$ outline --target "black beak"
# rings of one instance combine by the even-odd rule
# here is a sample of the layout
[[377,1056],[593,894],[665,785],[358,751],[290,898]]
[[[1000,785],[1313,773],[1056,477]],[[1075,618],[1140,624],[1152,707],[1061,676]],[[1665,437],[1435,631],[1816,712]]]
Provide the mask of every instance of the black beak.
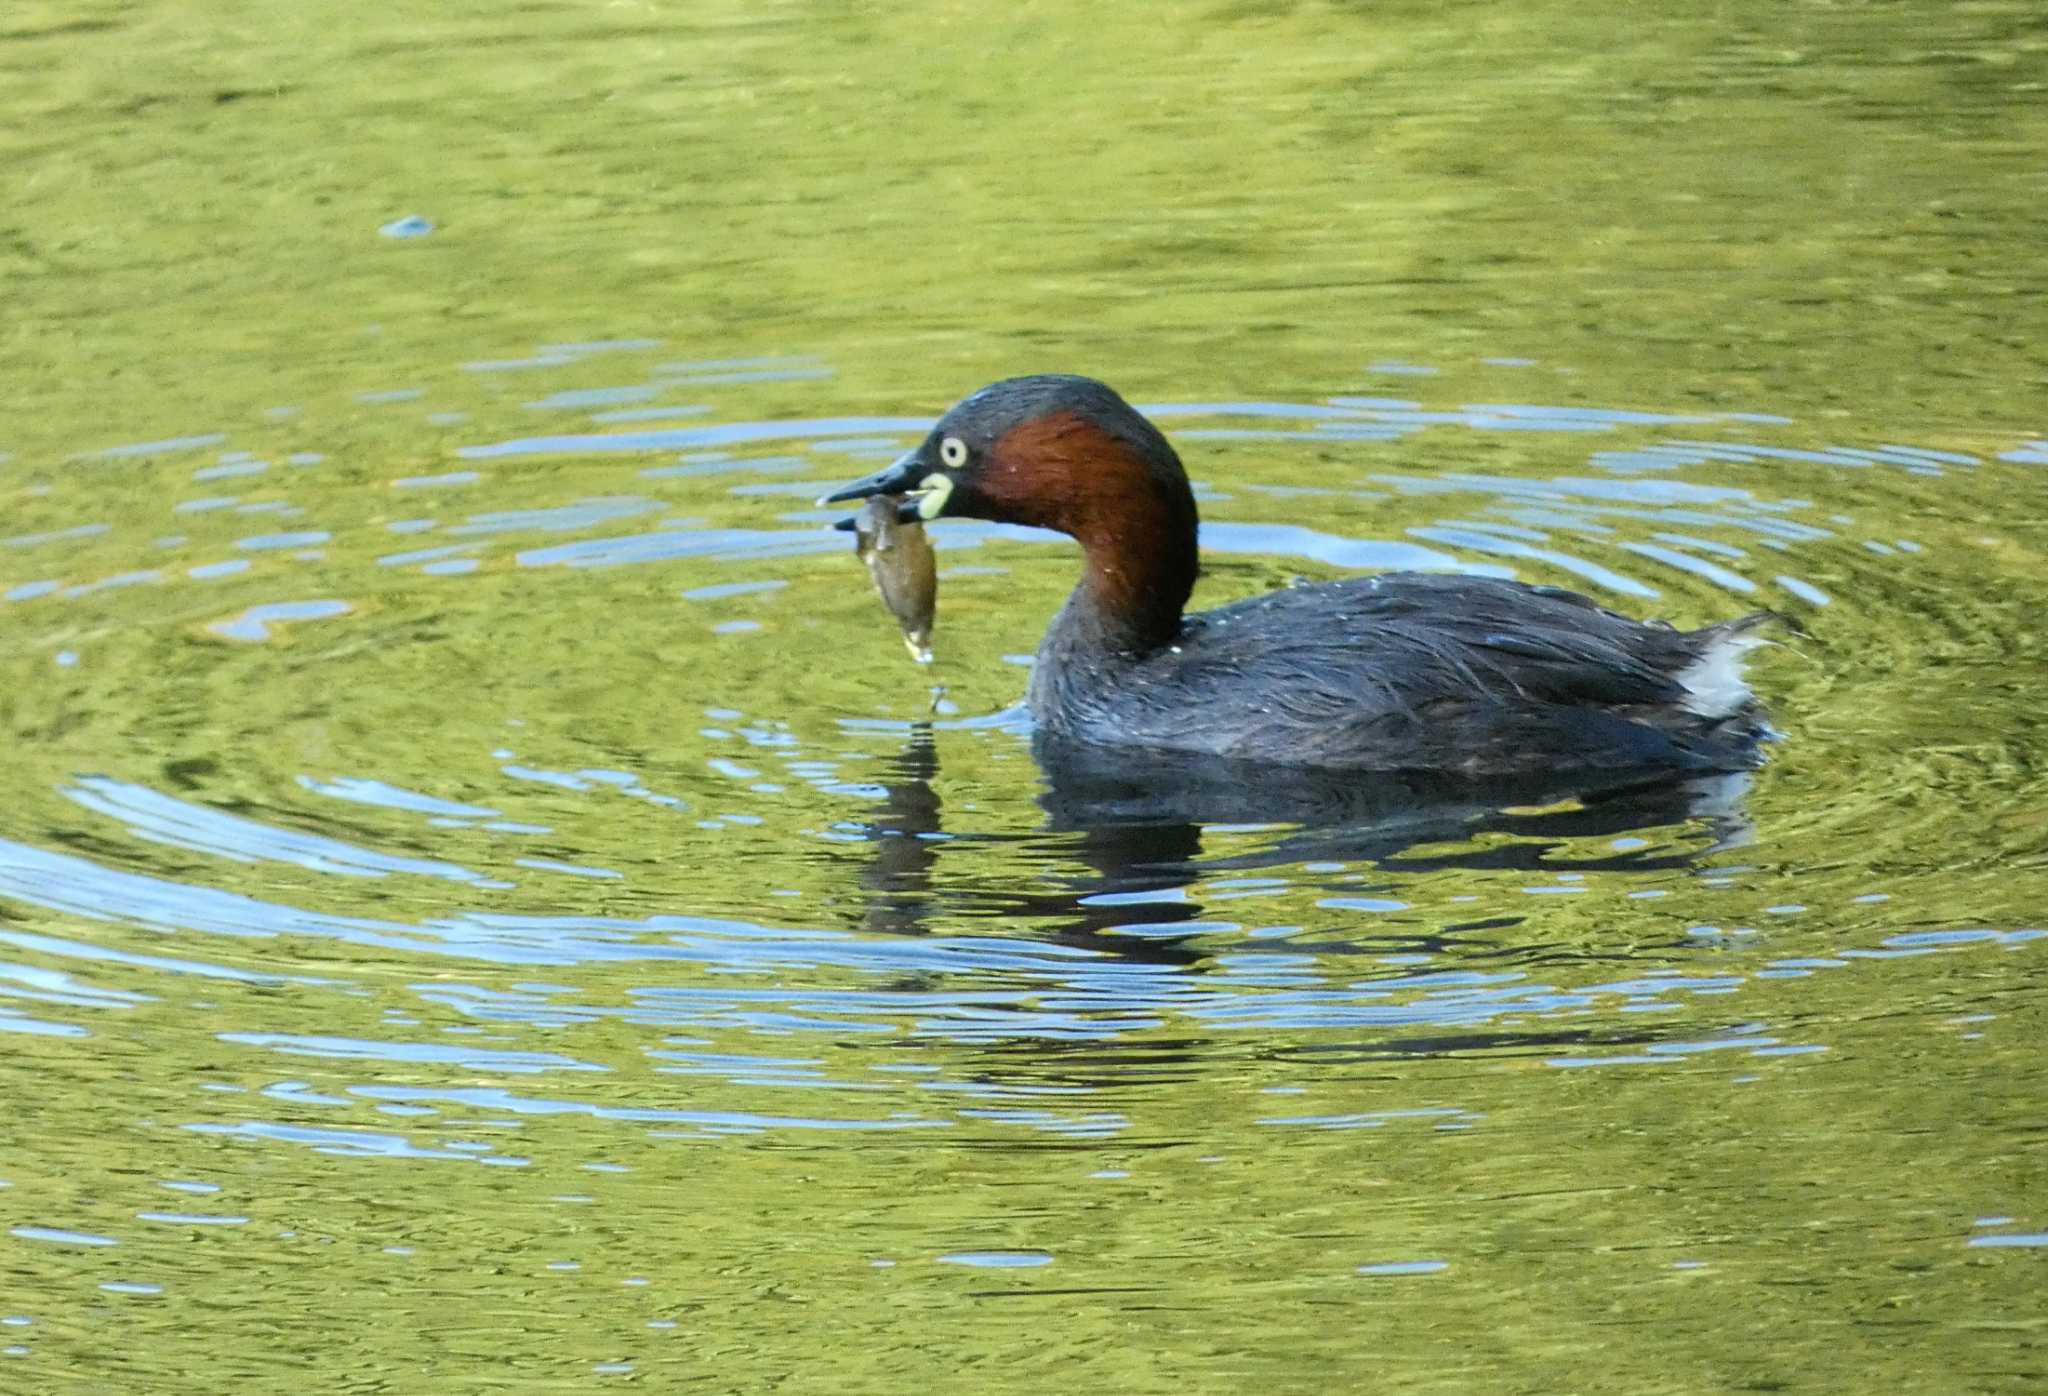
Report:
[[[915,501],[906,501],[899,504],[896,509],[896,520],[899,524],[924,523]],[[856,534],[859,530],[859,521],[854,517],[847,517],[835,521],[830,527],[838,531]]]
[[[903,495],[918,487],[927,472],[916,450],[903,455],[884,469],[820,498],[820,505],[878,496]],[[897,507],[897,522],[905,524],[923,522],[915,499],[905,499]],[[834,529],[849,532],[857,531],[856,520],[848,518],[835,522]]]
[[880,471],[824,496],[817,501],[820,505],[867,498],[872,496],[903,494],[916,487],[926,472],[917,451],[910,451]]

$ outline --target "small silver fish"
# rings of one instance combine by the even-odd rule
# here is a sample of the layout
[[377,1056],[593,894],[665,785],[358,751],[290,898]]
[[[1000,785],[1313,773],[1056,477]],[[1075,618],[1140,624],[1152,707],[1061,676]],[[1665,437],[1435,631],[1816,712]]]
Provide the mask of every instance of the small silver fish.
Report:
[[937,583],[935,555],[921,521],[899,521],[900,499],[878,495],[869,498],[853,522],[857,555],[863,560],[884,603],[897,620],[910,655],[917,663],[930,664],[933,658],[931,642],[935,614]]

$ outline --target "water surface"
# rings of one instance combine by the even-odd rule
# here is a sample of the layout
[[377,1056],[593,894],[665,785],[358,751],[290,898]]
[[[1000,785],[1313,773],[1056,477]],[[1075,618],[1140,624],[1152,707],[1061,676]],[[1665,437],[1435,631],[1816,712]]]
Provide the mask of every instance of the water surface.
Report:
[[[669,1387],[1114,1389],[2013,1390],[2039,1382],[2044,906],[2042,265],[2036,252],[2048,55],[2031,11],[1741,7],[1669,19],[1545,6],[1369,14],[1307,6],[1176,7],[1129,21],[1070,11],[445,6],[434,18],[166,4],[33,6],[0,30],[8,410],[0,420],[0,1036],[1,1367],[20,1390]],[[1179,442],[1204,509],[1204,603],[1390,566],[1511,574],[1690,626],[1768,606],[1795,626],[1755,667],[1786,737],[1762,773],[1607,799],[1491,807],[1365,790],[1333,826],[1266,792],[1141,807],[1047,783],[1016,712],[1026,657],[1076,571],[1070,544],[1030,531],[941,522],[938,664],[911,666],[818,493],[902,449],[955,397],[996,375],[1049,368],[1109,378]]]

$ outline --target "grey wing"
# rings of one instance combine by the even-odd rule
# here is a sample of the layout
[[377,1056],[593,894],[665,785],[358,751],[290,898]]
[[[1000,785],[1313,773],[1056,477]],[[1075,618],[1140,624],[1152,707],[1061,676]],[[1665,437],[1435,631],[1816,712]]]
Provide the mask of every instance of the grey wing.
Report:
[[1691,766],[1725,759],[1684,705],[1689,693],[1679,677],[1718,632],[1685,632],[1620,616],[1574,593],[1497,579],[1421,574],[1391,574],[1270,594],[1195,617],[1204,630],[1185,673],[1194,687],[1223,701],[1209,713],[1234,727],[1242,754],[1312,762],[1385,752],[1390,764],[1493,770],[1560,764]]

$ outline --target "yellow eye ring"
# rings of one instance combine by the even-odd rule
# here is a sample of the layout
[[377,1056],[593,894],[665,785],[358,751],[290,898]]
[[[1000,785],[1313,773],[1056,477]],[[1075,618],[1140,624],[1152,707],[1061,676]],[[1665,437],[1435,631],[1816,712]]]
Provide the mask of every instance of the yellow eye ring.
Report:
[[966,463],[969,453],[967,445],[960,437],[948,436],[941,441],[939,455],[943,464],[950,468],[959,468]]

